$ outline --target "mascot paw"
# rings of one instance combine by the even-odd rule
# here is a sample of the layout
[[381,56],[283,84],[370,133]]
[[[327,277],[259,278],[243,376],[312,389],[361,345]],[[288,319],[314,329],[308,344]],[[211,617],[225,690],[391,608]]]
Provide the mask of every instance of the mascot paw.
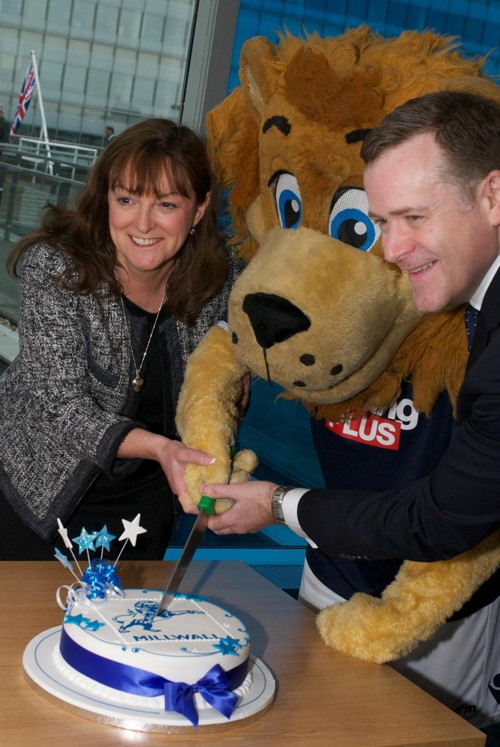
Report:
[[258,464],[258,457],[254,452],[248,449],[238,451],[232,462],[231,475],[229,482],[235,484],[248,481]]
[[216,499],[215,504],[215,512],[217,515],[221,514],[225,512],[231,508],[233,504],[232,500],[228,498],[222,499]]
[[190,463],[186,467],[184,475],[184,480],[187,492],[193,504],[197,505],[200,499],[201,492],[200,487],[206,483],[228,483],[231,472],[231,463],[229,457],[225,458],[219,456],[214,463],[206,466],[202,466]]
[[[229,456],[219,455],[214,463],[204,467],[193,464],[187,464],[184,479],[188,494],[193,504],[198,505],[201,486],[206,483],[241,483],[249,480],[258,463],[258,458],[254,452],[246,448],[237,453],[231,463]],[[216,513],[222,513],[230,508],[232,504],[231,499],[216,499]]]
[[[244,449],[237,453],[232,463],[232,469],[229,482],[232,484],[237,484],[246,482],[250,479],[253,472],[258,464],[258,457],[252,450]],[[217,514],[225,513],[233,504],[232,499],[217,499],[215,505],[215,510]]]
[[406,654],[412,647],[414,630],[408,630],[408,641],[402,640],[400,625],[402,618],[398,615],[392,615],[383,604],[381,599],[358,592],[347,602],[335,604],[321,611],[317,617],[317,626],[325,643],[338,651],[370,662],[383,663],[397,659]]

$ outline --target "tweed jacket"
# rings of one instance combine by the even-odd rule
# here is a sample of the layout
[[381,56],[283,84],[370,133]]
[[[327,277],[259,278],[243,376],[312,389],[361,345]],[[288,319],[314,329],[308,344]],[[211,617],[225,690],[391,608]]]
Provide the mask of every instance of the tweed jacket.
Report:
[[[135,350],[144,350],[147,334],[145,319],[125,317],[120,300],[77,294],[58,285],[57,279],[71,264],[70,257],[49,244],[37,244],[26,253],[21,268],[21,319],[19,355],[0,379],[0,437],[1,441],[0,488],[20,517],[44,539],[52,540],[57,532],[57,518],[64,522],[101,471],[113,478],[123,477],[137,467],[139,460],[115,458],[119,445],[128,432],[141,424],[134,420],[137,399],[129,386],[133,367],[128,330]],[[170,377],[164,383],[175,404],[182,382],[187,358],[206,331],[220,320],[226,319],[228,294],[242,267],[230,253],[228,277],[222,291],[203,306],[194,327],[188,327],[171,315],[159,325],[161,356]]]

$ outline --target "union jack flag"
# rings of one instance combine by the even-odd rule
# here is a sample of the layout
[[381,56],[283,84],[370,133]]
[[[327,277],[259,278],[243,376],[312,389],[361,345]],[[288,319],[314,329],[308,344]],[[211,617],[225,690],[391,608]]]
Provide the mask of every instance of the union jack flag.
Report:
[[22,87],[15,115],[12,123],[9,135],[9,140],[11,140],[21,124],[25,116],[36,85],[36,77],[33,62],[31,58]]

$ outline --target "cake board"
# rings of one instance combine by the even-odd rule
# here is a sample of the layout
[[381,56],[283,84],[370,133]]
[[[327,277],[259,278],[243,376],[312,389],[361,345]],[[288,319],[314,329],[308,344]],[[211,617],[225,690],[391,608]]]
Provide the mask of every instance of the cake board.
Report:
[[41,693],[66,710],[91,720],[122,728],[138,731],[172,733],[197,733],[201,727],[205,731],[225,730],[261,717],[273,705],[276,689],[276,682],[269,668],[257,657],[250,656],[250,671],[252,675],[252,682],[247,692],[243,694],[229,720],[213,708],[202,709],[199,713],[199,726],[195,727],[182,715],[171,711],[167,712],[159,709],[124,705],[103,695],[97,696],[91,692],[94,682],[75,671],[76,678],[69,677],[56,666],[55,659],[58,655],[61,626],[56,626],[40,633],[31,640],[23,653],[23,665],[31,683]]

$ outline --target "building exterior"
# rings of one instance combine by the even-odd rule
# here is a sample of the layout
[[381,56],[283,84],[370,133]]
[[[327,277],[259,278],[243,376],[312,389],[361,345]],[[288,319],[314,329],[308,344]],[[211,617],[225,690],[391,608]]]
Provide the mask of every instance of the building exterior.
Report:
[[[105,125],[111,125],[117,133],[138,120],[153,116],[163,116],[179,120],[194,19],[198,3],[190,0],[0,0],[0,101],[4,106],[6,117],[12,119],[31,51],[36,52],[43,103],[50,139],[103,145]],[[22,134],[38,136],[40,124],[40,114],[35,95],[22,127]]]
[[[104,146],[104,129],[109,124],[117,133],[140,119],[157,115],[184,121],[201,129],[204,113],[238,83],[238,64],[241,45],[250,36],[263,34],[275,41],[278,32],[337,34],[352,26],[367,23],[385,35],[398,35],[402,30],[431,28],[441,33],[456,36],[469,55],[488,55],[487,72],[500,74],[500,3],[496,0],[474,0],[467,3],[444,0],[361,0],[0,0],[0,100],[8,120],[13,118],[20,90],[32,49],[36,52],[49,139]],[[39,136],[41,123],[40,107],[35,96],[20,131],[23,136]]]

